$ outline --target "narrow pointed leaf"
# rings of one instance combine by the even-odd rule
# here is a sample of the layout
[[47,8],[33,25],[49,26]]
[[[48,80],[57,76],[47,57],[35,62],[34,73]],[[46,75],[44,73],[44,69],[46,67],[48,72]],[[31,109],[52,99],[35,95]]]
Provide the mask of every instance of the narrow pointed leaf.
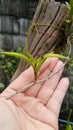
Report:
[[35,59],[31,53],[26,50],[25,51],[25,55],[29,58],[34,62],[35,62]]
[[41,61],[41,56],[39,59],[38,57],[35,61],[35,65],[36,64]]
[[47,54],[46,54],[42,57],[45,58],[49,58],[54,57],[64,59],[65,59],[69,58],[62,55],[53,53],[49,53]]
[[26,56],[22,54],[14,52],[1,52],[1,54],[2,54],[15,57],[22,59],[28,63],[29,64],[33,66],[33,64],[31,60]]
[[38,63],[36,65],[36,69],[35,67],[36,74],[38,72],[45,60],[45,59],[40,58]]

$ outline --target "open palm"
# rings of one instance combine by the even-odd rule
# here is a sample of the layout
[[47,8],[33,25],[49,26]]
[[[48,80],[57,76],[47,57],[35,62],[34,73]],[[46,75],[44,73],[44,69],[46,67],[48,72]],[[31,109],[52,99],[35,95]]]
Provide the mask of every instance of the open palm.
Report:
[[[69,82],[67,78],[64,78],[60,79],[61,76],[63,71],[63,67],[59,72],[55,74],[52,78],[44,82],[42,82],[38,84],[36,84],[25,91],[17,95],[10,99],[5,101],[7,105],[7,108],[10,107],[11,115],[9,114],[6,118],[10,119],[10,117],[8,118],[8,116],[10,116],[12,117],[18,128],[16,130],[53,130],[58,130],[58,118],[60,110],[61,105],[66,92],[69,85]],[[32,67],[30,67],[25,71],[13,82],[8,86],[6,90],[1,94],[1,98],[5,99],[4,98],[17,91],[24,86],[32,82],[34,82],[34,73]],[[48,58],[42,66],[38,74],[38,80],[46,77],[55,71],[55,70],[60,68],[63,64],[61,61],[56,58]],[[15,130],[14,128],[13,130]]]

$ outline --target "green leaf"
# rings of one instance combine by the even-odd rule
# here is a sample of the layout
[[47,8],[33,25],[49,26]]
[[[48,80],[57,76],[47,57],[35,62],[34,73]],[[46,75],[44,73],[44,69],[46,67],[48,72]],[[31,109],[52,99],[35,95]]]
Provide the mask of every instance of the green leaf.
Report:
[[65,130],[72,130],[72,126],[69,124],[67,125]]
[[17,49],[17,53],[22,53],[23,52],[23,48],[22,47],[18,47]]
[[1,52],[1,54],[2,54],[15,57],[19,58],[27,62],[28,64],[33,66],[33,62],[26,56],[22,54],[14,52]]
[[37,73],[41,67],[45,60],[46,59],[40,58],[36,60],[38,61],[35,68],[35,72]]
[[26,50],[24,51],[26,56],[29,58],[30,58],[31,61],[35,62],[35,60],[32,54]]
[[69,11],[69,17],[68,21],[65,21],[68,23],[73,22],[72,20],[73,14],[73,0],[70,0],[69,4],[67,1],[66,4],[66,5]]
[[2,83],[0,83],[0,90],[4,89],[5,85]]
[[65,2],[68,9],[69,11],[71,9],[70,4],[67,2]]
[[47,58],[56,57],[63,59],[67,59],[67,57],[57,54],[55,54],[52,52],[47,54],[46,54],[42,57],[37,59],[35,62],[35,64],[34,69],[36,74],[37,74],[40,68],[44,62]]
[[53,53],[53,52],[50,53],[46,54],[42,57],[45,58],[49,58],[54,57],[64,59],[65,59],[69,58],[62,55]]
[[11,62],[7,62],[7,66],[10,67],[12,66],[12,63]]
[[70,15],[73,15],[73,0],[70,0],[70,9],[71,7],[70,11]]

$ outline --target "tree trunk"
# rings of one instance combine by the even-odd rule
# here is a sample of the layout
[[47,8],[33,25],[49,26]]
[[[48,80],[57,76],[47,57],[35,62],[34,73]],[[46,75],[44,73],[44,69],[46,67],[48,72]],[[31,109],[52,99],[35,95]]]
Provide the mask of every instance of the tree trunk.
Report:
[[[44,54],[48,52],[52,49],[58,44],[62,42],[63,44],[63,41],[61,41],[65,38],[62,34],[63,30],[64,31],[62,27],[61,27],[64,21],[67,17],[68,13],[67,10],[66,5],[59,2],[55,2],[54,0],[40,0],[37,7],[32,23],[32,24],[35,23],[42,24],[37,26],[38,34],[37,36],[37,31],[35,30],[35,26],[32,26],[30,32],[29,30],[28,39],[28,46],[29,50],[34,57],[36,58],[43,55]],[[17,69],[11,80],[12,81],[19,76],[21,72],[22,72],[27,68],[27,64],[23,61],[21,60]],[[44,24],[44,26],[40,26],[43,24]]]

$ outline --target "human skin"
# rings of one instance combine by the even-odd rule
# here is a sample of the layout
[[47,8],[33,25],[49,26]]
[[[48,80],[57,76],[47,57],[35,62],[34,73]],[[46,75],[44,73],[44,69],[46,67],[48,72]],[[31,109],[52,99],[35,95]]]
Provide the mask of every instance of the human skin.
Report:
[[[61,76],[64,68],[63,68],[50,79],[44,82],[42,82],[38,84],[36,84],[25,91],[15,96],[8,100],[5,98],[12,94],[19,90],[19,89],[32,82],[34,82],[34,73],[32,67],[31,67],[26,70],[14,81],[1,93],[0,98],[0,130],[58,130],[58,118],[61,106],[65,95],[69,85],[69,81],[68,78],[62,78],[60,79]],[[55,70],[60,68],[63,64],[61,61],[56,58],[48,58],[42,66],[38,74],[37,79],[37,80],[42,79],[46,77],[50,74],[54,72]]]

